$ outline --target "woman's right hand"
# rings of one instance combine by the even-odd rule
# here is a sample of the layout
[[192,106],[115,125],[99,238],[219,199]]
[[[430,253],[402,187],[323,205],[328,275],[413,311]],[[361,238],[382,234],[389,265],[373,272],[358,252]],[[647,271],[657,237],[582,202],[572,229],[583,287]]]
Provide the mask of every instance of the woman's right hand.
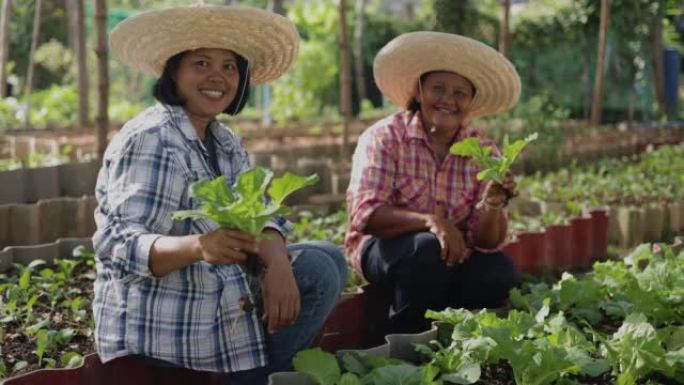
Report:
[[247,257],[247,253],[258,253],[258,240],[252,235],[242,231],[225,229],[218,229],[202,235],[198,237],[197,248],[200,259],[212,264],[237,264],[245,263]]
[[451,267],[457,263],[461,263],[465,260],[466,254],[466,248],[461,231],[448,220],[445,216],[443,210],[438,210],[437,214],[428,216],[427,224],[429,231],[437,237],[441,247],[441,256],[446,265]]

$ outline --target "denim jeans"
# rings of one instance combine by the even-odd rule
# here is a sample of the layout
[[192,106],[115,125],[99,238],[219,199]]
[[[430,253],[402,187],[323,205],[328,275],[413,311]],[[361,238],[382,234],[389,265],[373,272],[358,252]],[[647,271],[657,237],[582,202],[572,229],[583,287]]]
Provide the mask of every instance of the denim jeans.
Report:
[[517,285],[518,281],[517,273],[511,259],[501,252],[485,253],[475,251],[461,264],[449,267],[443,262],[440,255],[441,247],[435,235],[429,232],[416,232],[389,239],[372,238],[364,244],[362,254],[362,266],[364,274],[370,283],[388,291],[393,300],[389,316],[390,320],[390,331],[394,333],[413,333],[427,330],[431,322],[424,317],[426,309],[440,311],[447,307],[460,308],[494,308],[502,306],[510,289]]
[[[298,319],[290,326],[282,329],[271,335],[266,335],[268,366],[226,374],[223,383],[233,385],[257,385],[266,384],[270,374],[274,372],[292,370],[292,358],[298,351],[310,347],[328,315],[333,308],[346,284],[347,276],[347,266],[345,257],[340,247],[329,242],[319,241],[313,241],[289,245],[288,252],[296,256],[292,265],[294,276],[300,292],[301,309]],[[157,366],[174,366],[167,362],[148,357],[133,356],[145,364]]]

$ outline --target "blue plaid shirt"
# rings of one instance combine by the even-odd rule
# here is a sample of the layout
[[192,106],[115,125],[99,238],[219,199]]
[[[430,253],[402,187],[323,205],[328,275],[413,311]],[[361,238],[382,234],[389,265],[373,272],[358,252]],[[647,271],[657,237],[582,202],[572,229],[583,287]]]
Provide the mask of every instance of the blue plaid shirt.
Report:
[[[170,217],[173,211],[200,208],[199,203],[188,195],[188,186],[195,181],[217,177],[209,162],[209,155],[183,109],[158,103],[128,122],[114,138],[107,149],[96,185],[97,208],[95,214],[97,230],[93,238],[97,259],[97,274],[93,307],[97,350],[103,362],[125,355],[140,354],[160,359],[191,369],[225,372],[246,370],[267,364],[263,329],[256,311],[243,311],[239,299],[246,295],[253,299],[243,269],[236,265],[212,265],[202,261],[175,271],[161,278],[153,276],[149,268],[149,252],[154,241],[162,235],[183,235],[204,233],[217,229],[219,225],[207,219],[175,221]],[[237,136],[221,123],[214,121],[209,125],[216,142],[216,154],[220,170],[229,183],[233,183],[237,175],[250,167],[249,157]],[[285,235],[291,231],[291,224],[283,218],[268,224]]]

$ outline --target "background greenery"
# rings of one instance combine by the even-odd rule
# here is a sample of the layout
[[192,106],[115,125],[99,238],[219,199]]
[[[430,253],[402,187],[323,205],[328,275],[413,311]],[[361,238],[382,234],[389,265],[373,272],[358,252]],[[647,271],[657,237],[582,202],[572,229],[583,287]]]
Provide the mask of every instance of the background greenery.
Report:
[[[511,39],[509,56],[516,66],[523,82],[522,109],[530,102],[533,109],[560,109],[567,113],[564,118],[584,119],[588,117],[594,80],[600,2],[593,0],[534,0],[532,5],[511,16]],[[661,119],[654,97],[652,61],[653,49],[649,39],[655,20],[664,21],[665,46],[674,47],[684,52],[684,10],[680,0],[613,0],[611,4],[611,13],[607,52],[604,112],[604,121]],[[285,4],[287,16],[295,22],[302,38],[299,58],[293,69],[272,85],[271,113],[277,122],[319,119],[338,119],[339,83],[338,0],[287,0]],[[381,8],[378,0],[369,0],[365,15],[366,25],[363,43],[365,83],[368,90],[368,102],[359,101],[354,88],[354,114],[386,105],[372,80],[372,62],[375,55],[384,44],[400,33],[425,29],[453,32],[477,38],[494,47],[498,45],[500,9],[499,0],[423,0],[411,20],[399,18]],[[65,0],[45,1],[40,43],[37,51],[32,120],[36,126],[68,126],[77,121],[74,66]],[[116,122],[124,121],[154,101],[149,93],[154,79],[126,70],[110,54],[110,119]],[[15,1],[10,26],[10,70],[22,90],[28,62],[34,1]],[[143,10],[189,4],[189,0],[110,0],[108,26],[110,30],[120,21]],[[14,96],[0,101],[0,128],[21,127],[22,97],[16,88]],[[96,71],[92,27],[92,3],[86,2],[87,35],[89,50],[91,116],[95,115]],[[260,89],[254,92],[244,117],[259,117]],[[354,11],[353,1],[349,1],[348,19],[351,44],[357,44],[350,35],[358,18]],[[240,4],[265,8],[267,0],[241,0]],[[220,4],[224,1],[214,0],[206,3]]]

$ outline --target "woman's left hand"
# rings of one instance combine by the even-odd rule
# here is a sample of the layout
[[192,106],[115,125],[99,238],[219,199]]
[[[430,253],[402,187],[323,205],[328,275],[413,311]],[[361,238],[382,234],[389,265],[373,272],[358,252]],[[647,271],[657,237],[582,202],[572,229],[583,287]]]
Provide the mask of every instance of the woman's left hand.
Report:
[[262,282],[264,313],[263,318],[268,324],[268,331],[271,335],[284,327],[291,325],[298,317],[300,310],[300,294],[292,270],[291,266],[287,260],[282,261],[278,260],[271,263],[267,268]]
[[513,174],[509,171],[506,174],[503,185],[494,181],[490,181],[486,186],[484,191],[482,200],[477,205],[478,209],[486,208],[487,209],[501,209],[506,205],[509,199],[518,195],[517,186],[515,182]]

